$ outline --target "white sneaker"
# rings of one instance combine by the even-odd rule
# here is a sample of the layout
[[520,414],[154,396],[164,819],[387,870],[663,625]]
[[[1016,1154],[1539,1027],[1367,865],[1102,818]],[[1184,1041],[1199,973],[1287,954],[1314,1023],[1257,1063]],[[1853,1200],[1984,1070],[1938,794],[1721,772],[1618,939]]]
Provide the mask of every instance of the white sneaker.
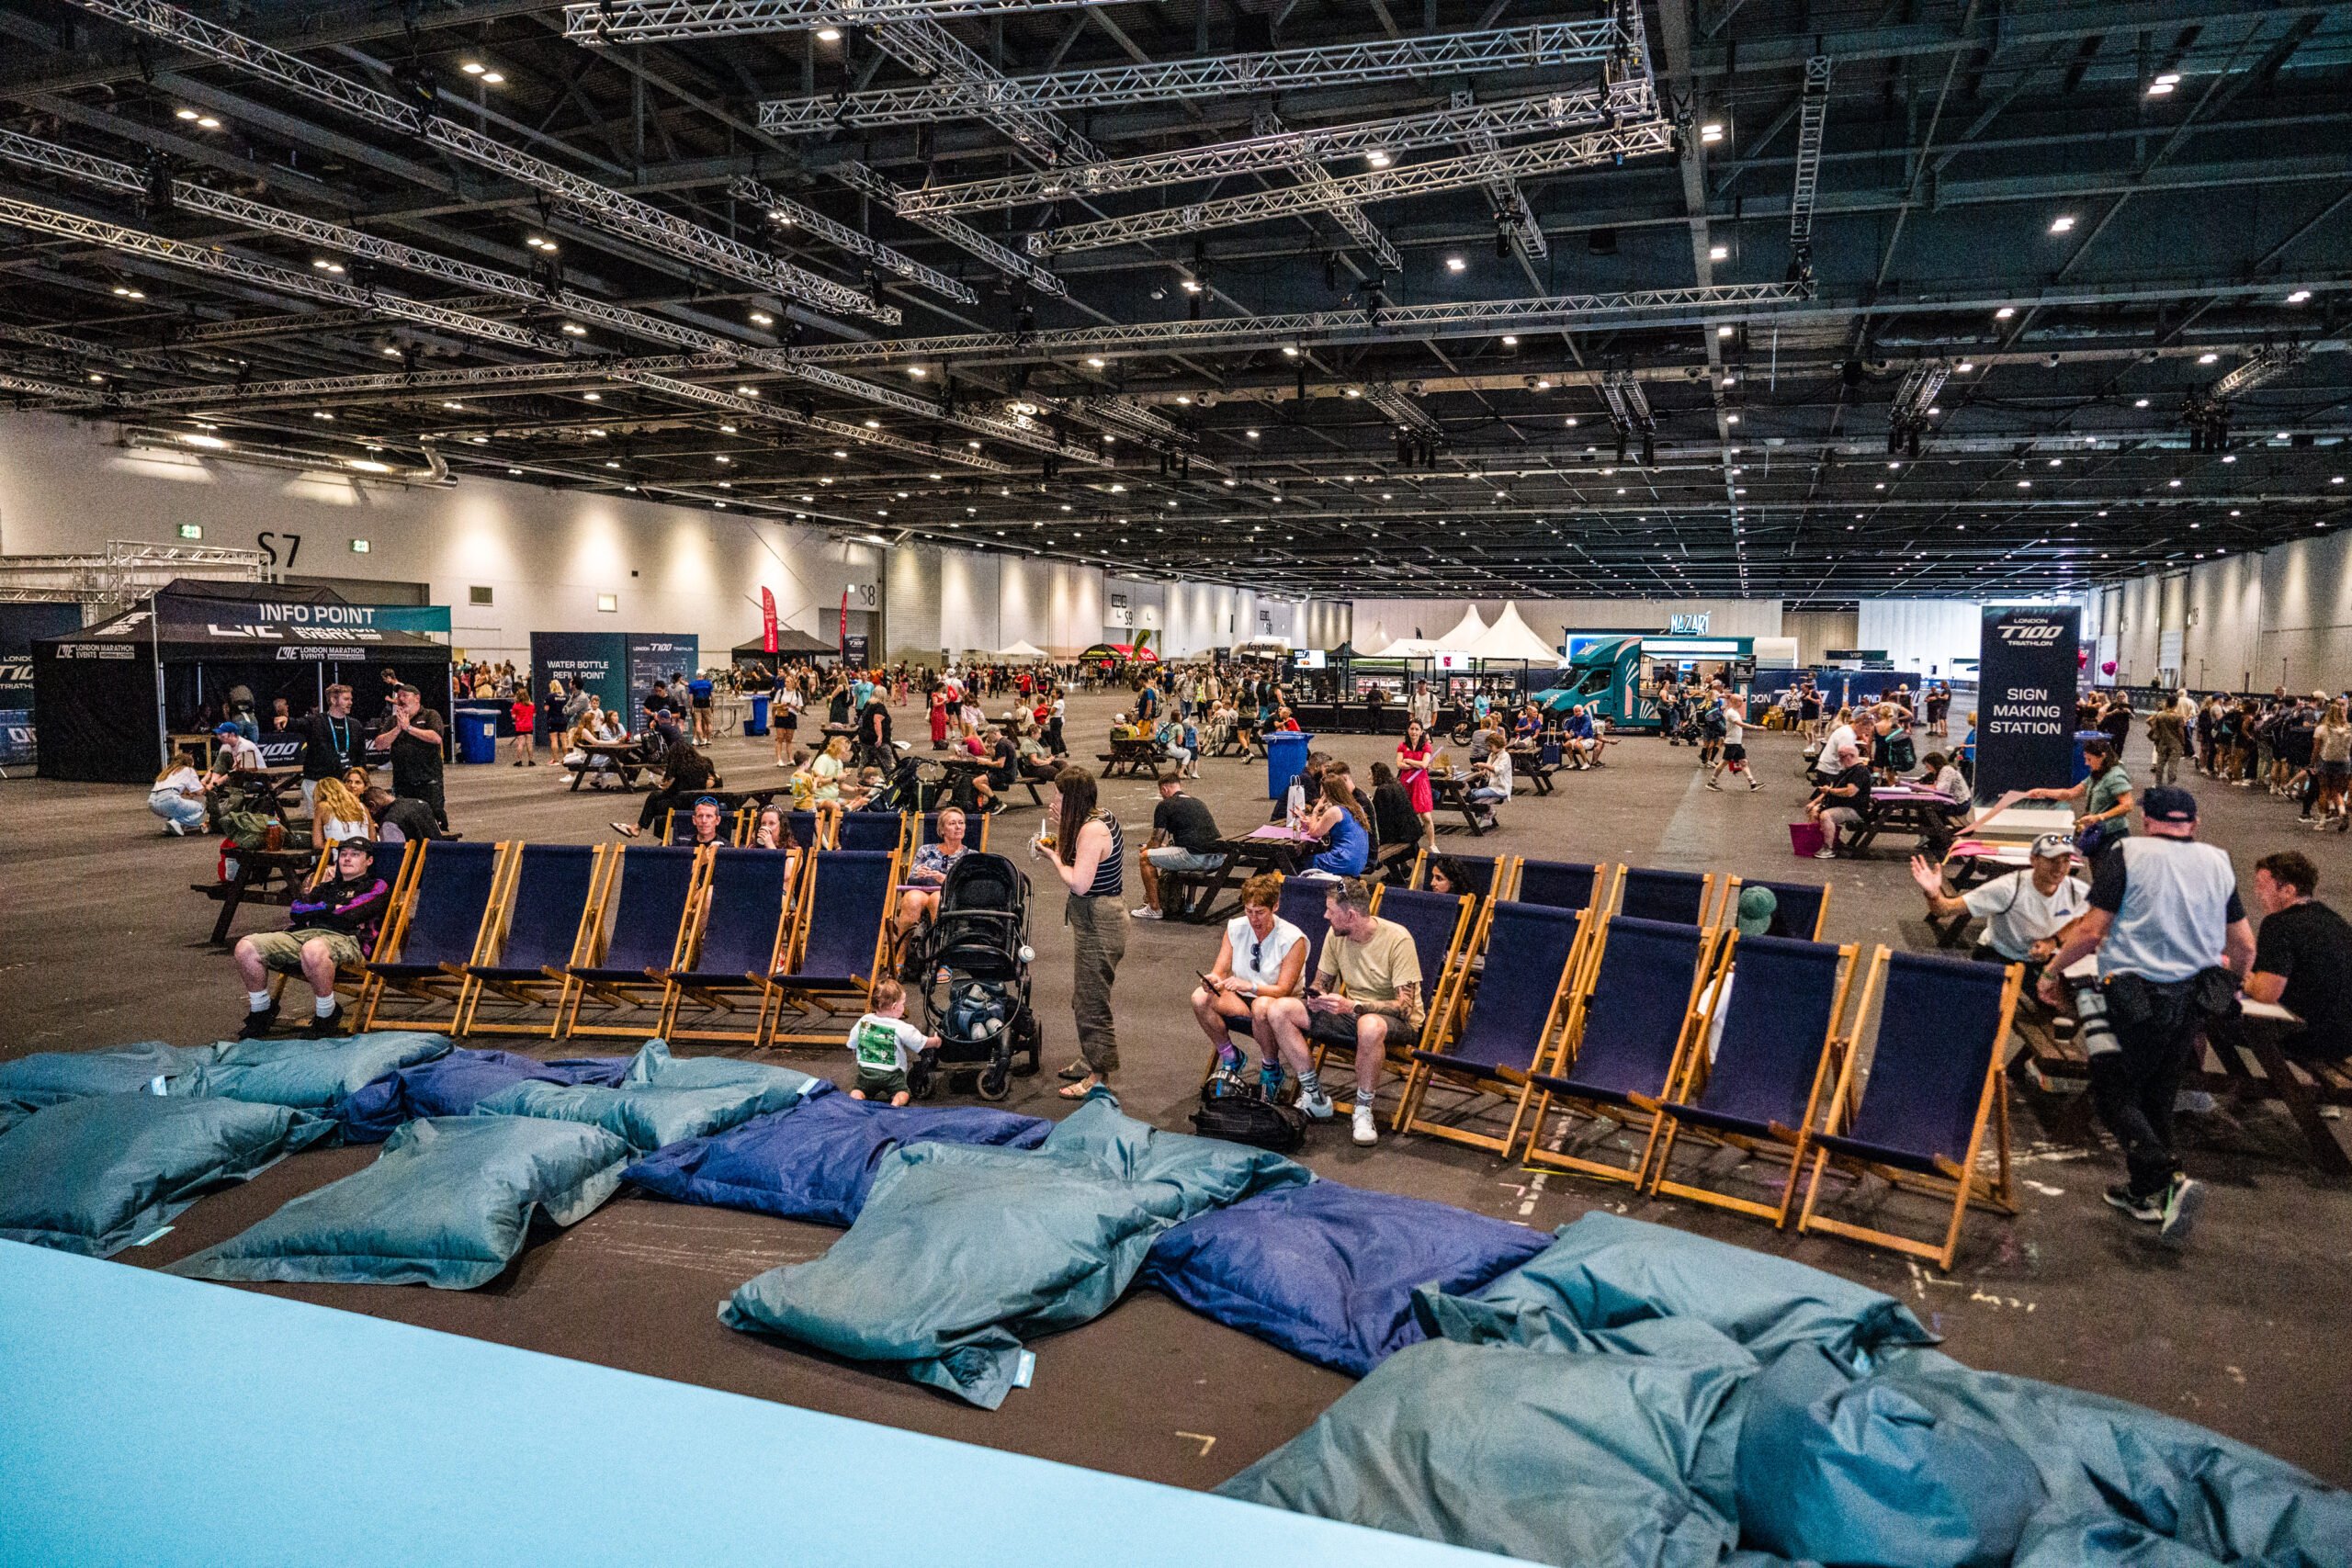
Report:
[[1377,1140],[1373,1105],[1360,1100],[1354,1107],[1352,1117],[1352,1139],[1360,1146],[1372,1146]]
[[1330,1120],[1335,1114],[1334,1104],[1327,1090],[1311,1096],[1300,1095],[1295,1102],[1295,1108],[1311,1119],[1318,1121]]
[[1133,919],[1159,920],[1163,918],[1159,910],[1149,906],[1137,907],[1131,913]]

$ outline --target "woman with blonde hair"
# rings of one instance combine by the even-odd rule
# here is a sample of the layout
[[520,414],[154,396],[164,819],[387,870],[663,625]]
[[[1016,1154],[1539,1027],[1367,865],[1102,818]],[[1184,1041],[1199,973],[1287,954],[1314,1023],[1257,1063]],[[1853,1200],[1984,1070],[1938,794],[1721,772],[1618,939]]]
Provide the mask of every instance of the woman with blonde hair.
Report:
[[171,763],[155,777],[148,800],[149,809],[164,820],[164,833],[172,836],[183,836],[204,826],[208,813],[207,799],[193,753],[183,749],[174,752]]
[[339,779],[331,777],[316,780],[313,796],[312,843],[325,849],[345,839],[372,840],[375,835],[374,823],[363,802]]
[[2324,829],[2332,818],[2340,831],[2352,828],[2352,818],[2345,816],[2347,779],[2352,777],[2352,723],[2347,723],[2346,704],[2340,698],[2330,703],[2312,736],[2312,757],[2318,782],[2318,814],[2313,825],[2315,830]]

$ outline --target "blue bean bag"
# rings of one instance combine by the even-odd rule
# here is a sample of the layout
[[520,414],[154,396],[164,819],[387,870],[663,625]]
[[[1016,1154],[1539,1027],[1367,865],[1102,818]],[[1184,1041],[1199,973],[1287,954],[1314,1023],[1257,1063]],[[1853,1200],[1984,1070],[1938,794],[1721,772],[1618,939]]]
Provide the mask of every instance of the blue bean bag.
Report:
[[381,1030],[341,1038],[268,1038],[225,1042],[214,1048],[214,1058],[175,1081],[170,1092],[193,1098],[226,1098],[332,1114],[362,1088],[387,1074],[447,1055],[452,1044],[446,1033]]
[[150,1091],[156,1077],[174,1080],[211,1060],[213,1047],[179,1048],[156,1040],[102,1050],[40,1053],[0,1063],[0,1107],[28,1111],[66,1100],[97,1095]]
[[1165,1233],[1155,1242],[1137,1283],[1159,1288],[1193,1310],[1317,1363],[1358,1376],[1426,1335],[1413,1316],[1413,1293],[1421,1285],[1457,1294],[1472,1292],[1550,1247],[1551,1235],[1446,1205],[1323,1181],[1272,1191],[1199,1216]]
[[1014,1386],[1025,1337],[1076,1326],[1106,1311],[1127,1287],[1159,1233],[1213,1207],[1312,1179],[1306,1168],[1266,1151],[1155,1129],[1122,1115],[1107,1092],[1097,1092],[1033,1150],[921,1143],[888,1152],[856,1223],[821,1258],[769,1271],[741,1287],[719,1311],[728,1326],[791,1339],[848,1359],[895,1363],[910,1378],[992,1410]]
[[286,1155],[324,1139],[334,1130],[332,1122],[289,1109],[229,1100],[192,1100],[143,1094],[107,1094],[64,1101],[35,1111],[0,1135],[0,1236],[104,1258],[165,1224],[201,1195],[259,1173]]
[[856,1221],[884,1156],[898,1145],[933,1142],[1034,1149],[1054,1125],[1046,1120],[980,1108],[894,1107],[834,1092],[805,1100],[793,1108],[755,1118],[727,1133],[674,1144],[629,1167],[626,1179],[673,1201],[726,1206],[845,1228]]
[[636,1055],[618,1087],[523,1081],[484,1098],[474,1108],[475,1114],[562,1119],[603,1127],[641,1152],[730,1129],[753,1117],[793,1106],[808,1095],[831,1093],[831,1082],[786,1068],[723,1057],[675,1058],[663,1042],[655,1039]]
[[172,1272],[210,1280],[394,1284],[421,1283],[441,1289],[470,1289],[497,1278],[521,1251],[535,1214],[567,1226],[587,1216],[616,1190],[630,1151],[621,1139],[597,1127],[539,1118],[471,1116],[413,1121],[395,1131],[368,1168],[296,1199],[244,1233],[172,1265]]
[[631,1064],[628,1057],[590,1057],[542,1061],[506,1051],[458,1048],[435,1059],[379,1077],[350,1096],[339,1110],[346,1142],[379,1143],[399,1124],[420,1118],[468,1114],[482,1100],[519,1081],[612,1086],[620,1082]]
[[1610,1332],[1654,1319],[1686,1318],[1711,1326],[1765,1362],[1796,1344],[1815,1344],[1858,1365],[1883,1347],[1933,1343],[1934,1337],[1904,1304],[1891,1297],[1793,1261],[1614,1214],[1595,1212],[1561,1229],[1552,1247],[1472,1297],[1432,1291],[1419,1292],[1415,1310],[1429,1336],[1469,1342],[1506,1342],[1573,1350],[1616,1348]]
[[1509,1345],[1413,1344],[1390,1357],[1298,1437],[1216,1488],[1226,1496],[1565,1568],[1715,1568],[1737,1542],[1738,1528],[1726,1490],[1691,1478],[1709,1473],[1710,1427],[1754,1361],[1718,1337],[1725,1356],[1691,1359],[1623,1354],[1567,1354]]

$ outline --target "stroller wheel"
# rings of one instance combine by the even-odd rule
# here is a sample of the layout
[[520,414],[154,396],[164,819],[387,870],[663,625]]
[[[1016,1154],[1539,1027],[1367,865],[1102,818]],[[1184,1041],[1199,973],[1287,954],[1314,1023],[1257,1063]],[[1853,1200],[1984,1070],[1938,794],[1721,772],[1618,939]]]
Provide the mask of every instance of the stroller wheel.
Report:
[[1009,1062],[998,1061],[990,1064],[978,1075],[975,1086],[979,1098],[990,1101],[1002,1101],[1009,1094],[1011,1075]]
[[1035,1076],[1041,1068],[1042,1031],[1034,1014],[1024,1013],[1013,1055],[1023,1059],[1012,1068],[1025,1076]]

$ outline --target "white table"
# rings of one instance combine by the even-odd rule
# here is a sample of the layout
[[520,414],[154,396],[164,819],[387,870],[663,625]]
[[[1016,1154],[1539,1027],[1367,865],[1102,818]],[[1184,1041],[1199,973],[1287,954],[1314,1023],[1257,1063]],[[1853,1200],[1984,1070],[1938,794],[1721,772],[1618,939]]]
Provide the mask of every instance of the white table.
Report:
[[2072,834],[2076,814],[2066,806],[2013,805],[1975,824],[1969,831],[1971,837],[2030,840],[2048,832]]

